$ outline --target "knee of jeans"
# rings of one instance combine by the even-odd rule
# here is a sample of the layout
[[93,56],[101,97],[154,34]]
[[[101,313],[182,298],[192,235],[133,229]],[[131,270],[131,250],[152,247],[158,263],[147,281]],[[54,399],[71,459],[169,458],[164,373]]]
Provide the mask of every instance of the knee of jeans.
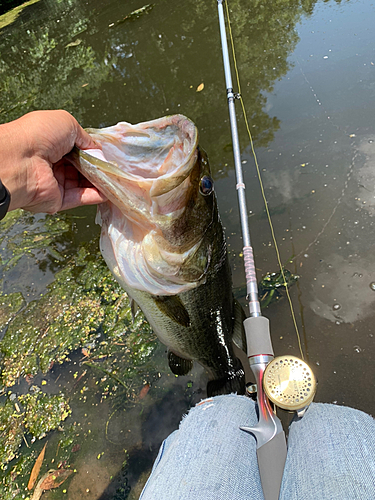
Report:
[[139,498],[139,500],[143,498],[145,493],[147,489],[147,486],[152,477],[153,474],[160,463],[167,450],[172,443],[176,437],[178,430],[177,430],[173,432],[161,443],[158,454],[154,462],[151,472]]
[[178,430],[175,430],[163,441],[160,447],[158,455],[155,461],[154,467],[159,463],[165,454],[176,438],[178,434]]

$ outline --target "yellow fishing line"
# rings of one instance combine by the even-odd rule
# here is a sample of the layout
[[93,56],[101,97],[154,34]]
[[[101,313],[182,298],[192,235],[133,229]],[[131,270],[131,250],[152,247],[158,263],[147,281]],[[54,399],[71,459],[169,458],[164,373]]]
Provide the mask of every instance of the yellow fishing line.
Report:
[[225,1],[227,19],[228,25],[234,65],[240,101],[247,130],[250,141],[252,153],[253,154],[260,186],[262,196],[264,203],[267,216],[276,253],[278,264],[282,275],[291,313],[292,319],[296,333],[301,357],[304,361],[304,356],[302,348],[302,343],[291,298],[289,293],[289,289],[286,281],[279,250],[270,214],[264,188],[259,166],[248,121],[244,102],[242,96],[239,75],[235,51],[230,19],[229,10],[227,1]]

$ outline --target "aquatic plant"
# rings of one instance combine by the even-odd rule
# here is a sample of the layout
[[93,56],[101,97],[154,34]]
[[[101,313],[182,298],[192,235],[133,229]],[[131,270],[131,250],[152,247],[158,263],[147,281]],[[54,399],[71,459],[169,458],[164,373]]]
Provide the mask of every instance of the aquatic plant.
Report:
[[[58,437],[51,436],[60,461],[69,464],[72,451],[84,443],[84,435],[80,434],[76,422],[68,418],[74,408],[87,402],[111,400],[108,412],[137,403],[139,393],[156,369],[150,360],[157,343],[140,310],[133,319],[128,298],[109,272],[99,253],[97,239],[81,244],[74,254],[70,251],[74,237],[76,215],[34,216],[20,211],[10,213],[0,224],[0,254],[3,276],[2,287],[9,292],[0,294],[0,329],[4,332],[0,345],[0,379],[3,396],[0,402],[0,460],[2,464],[0,475],[0,498],[23,498],[29,474],[39,448],[38,441],[55,429],[59,429]],[[10,277],[25,268],[26,262],[34,273],[40,273],[40,268],[52,276],[51,282],[45,286],[43,292],[35,294],[28,287],[21,291],[12,291]],[[80,352],[81,363],[70,379],[70,386],[57,385],[57,394],[50,394],[50,383],[59,378],[53,375],[55,368],[70,358],[74,352]],[[61,426],[66,419],[67,425]]]

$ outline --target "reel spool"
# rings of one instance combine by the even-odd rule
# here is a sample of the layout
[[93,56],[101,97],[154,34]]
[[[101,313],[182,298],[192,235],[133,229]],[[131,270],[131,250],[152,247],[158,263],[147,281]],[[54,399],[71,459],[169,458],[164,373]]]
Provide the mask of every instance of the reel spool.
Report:
[[278,356],[271,361],[267,366],[264,372],[263,379],[263,388],[265,393],[269,400],[277,406],[285,410],[299,412],[310,405],[316,392],[317,384],[316,378],[308,365],[302,360],[294,356]]

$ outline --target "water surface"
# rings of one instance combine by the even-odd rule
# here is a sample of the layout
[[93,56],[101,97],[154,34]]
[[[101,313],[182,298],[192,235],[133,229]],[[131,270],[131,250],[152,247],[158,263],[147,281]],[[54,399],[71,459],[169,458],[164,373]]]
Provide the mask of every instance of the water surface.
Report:
[[[375,415],[375,404],[372,397],[374,335],[375,229],[375,132],[374,121],[375,101],[374,4],[363,1],[277,1],[267,4],[248,4],[234,0],[230,2],[231,19],[243,95],[283,264],[301,277],[291,292],[305,354],[320,381],[316,400],[349,405]],[[146,4],[133,0],[124,3],[115,1],[41,0],[24,8],[10,24],[0,23],[0,122],[6,122],[34,109],[63,108],[71,112],[84,127],[103,127],[125,120],[133,123],[181,112],[198,124],[201,145],[208,152],[221,214],[226,231],[236,295],[243,299],[244,275],[241,254],[241,241],[217,14],[215,2],[155,0],[151,6],[131,15]],[[175,378],[168,370],[164,348],[154,340],[150,343],[143,339],[132,353],[138,371],[132,372],[133,385],[117,397],[117,388],[105,398],[105,373],[91,372],[83,363],[80,348],[62,365],[54,365],[45,377],[40,374],[33,379],[38,386],[46,379],[45,391],[69,393],[72,414],[63,425],[80,425],[80,450],[71,454],[68,462],[79,471],[67,484],[69,498],[113,499],[115,494],[136,499],[162,439],[177,426],[182,414],[205,394],[206,374],[198,367],[190,376]],[[20,303],[4,313],[3,326],[29,304],[38,312],[44,295],[59,283],[55,273],[64,271],[78,251],[97,248],[99,229],[94,223],[95,207],[77,209],[61,216],[59,225],[46,216],[24,216],[2,239],[3,291]],[[250,226],[258,276],[279,270],[244,122],[238,106],[240,141],[245,177]],[[287,301],[281,300],[263,312],[270,320],[275,354],[299,354],[298,343]],[[56,432],[51,438],[49,461],[55,456],[58,438]],[[33,235],[26,252],[16,252],[26,246],[23,230]],[[26,382],[20,381],[14,393],[29,391]],[[146,396],[138,398],[145,385],[151,386]],[[78,279],[72,266],[68,279]],[[23,446],[21,453],[31,453]]]

